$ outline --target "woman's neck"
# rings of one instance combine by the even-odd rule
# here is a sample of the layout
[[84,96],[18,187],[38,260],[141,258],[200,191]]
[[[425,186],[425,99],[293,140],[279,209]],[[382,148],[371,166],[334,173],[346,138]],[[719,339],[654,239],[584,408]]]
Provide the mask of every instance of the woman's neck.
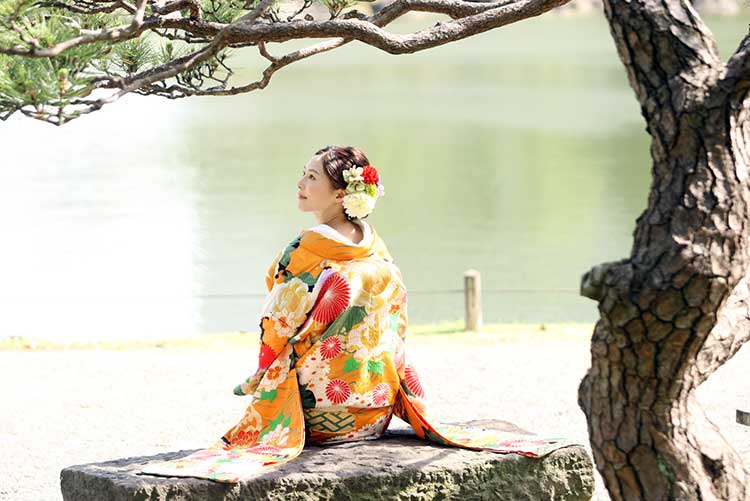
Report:
[[331,217],[326,217],[321,214],[316,214],[316,218],[319,224],[324,224],[332,228],[346,238],[356,244],[360,243],[364,237],[363,231],[359,224],[357,224],[347,219],[343,212],[341,212]]
[[349,221],[346,217],[343,212],[337,212],[333,214],[329,214],[317,213],[315,214],[318,224],[325,224],[335,228],[336,227],[345,225]]

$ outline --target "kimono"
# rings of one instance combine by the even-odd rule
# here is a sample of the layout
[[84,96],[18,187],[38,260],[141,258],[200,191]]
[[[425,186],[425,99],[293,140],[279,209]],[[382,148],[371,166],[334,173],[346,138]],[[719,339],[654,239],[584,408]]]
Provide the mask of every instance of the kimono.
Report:
[[383,435],[394,414],[411,425],[419,438],[449,446],[539,457],[571,443],[563,439],[523,435],[440,423],[430,415],[424,390],[417,372],[406,356],[405,341],[407,330],[407,292],[400,271],[382,240],[367,221],[358,221],[365,237],[357,245],[327,225],[321,224],[303,231],[275,256],[265,278],[268,293],[261,312],[258,369],[233,389],[235,395],[252,397],[243,417],[212,445],[179,459],[149,464],[139,472],[152,475],[203,478],[226,483],[235,483],[297,458],[306,444],[331,444],[350,441],[377,439]]

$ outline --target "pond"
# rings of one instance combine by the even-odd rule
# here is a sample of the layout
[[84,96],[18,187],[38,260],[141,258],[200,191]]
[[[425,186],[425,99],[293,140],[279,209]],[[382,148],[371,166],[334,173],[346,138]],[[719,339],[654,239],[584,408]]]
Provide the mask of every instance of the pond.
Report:
[[[1,125],[0,222],[6,233],[0,252],[0,293],[3,297],[2,336],[16,335],[60,340],[171,337],[225,331],[256,331],[265,288],[263,276],[276,252],[315,220],[297,209],[296,183],[304,164],[318,148],[330,144],[358,146],[380,171],[386,193],[369,219],[395,256],[410,292],[410,322],[423,323],[463,318],[463,272],[471,267],[482,273],[484,320],[488,322],[593,321],[597,304],[578,295],[581,275],[597,263],[629,255],[635,220],[645,206],[650,176],[649,137],[602,15],[566,18],[546,15],[417,54],[393,56],[356,42],[278,71],[267,89],[242,96],[195,98],[172,101],[154,97],[128,96],[96,113],[59,128],[16,116]],[[708,19],[725,60],[747,28],[743,17]],[[232,58],[242,83],[256,78],[262,61],[250,48]],[[404,32],[432,25],[438,16],[399,20],[392,31]],[[273,54],[307,44],[270,44]]]

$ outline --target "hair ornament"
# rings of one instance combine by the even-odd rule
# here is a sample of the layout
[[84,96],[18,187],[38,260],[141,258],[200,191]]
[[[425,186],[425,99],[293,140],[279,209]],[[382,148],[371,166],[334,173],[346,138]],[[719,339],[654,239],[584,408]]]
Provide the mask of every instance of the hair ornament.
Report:
[[385,195],[384,188],[380,182],[379,174],[376,168],[370,164],[363,167],[352,167],[341,172],[347,185],[345,190],[346,194],[343,199],[343,204],[346,214],[353,218],[361,218],[366,216],[371,213],[374,208],[376,199]]

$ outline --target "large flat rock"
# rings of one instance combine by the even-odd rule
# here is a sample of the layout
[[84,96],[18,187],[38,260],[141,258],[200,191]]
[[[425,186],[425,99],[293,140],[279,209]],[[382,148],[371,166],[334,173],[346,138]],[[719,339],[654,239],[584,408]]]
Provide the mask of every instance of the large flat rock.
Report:
[[[171,500],[315,500],[319,499],[394,500],[417,500],[465,498],[475,500],[590,500],[594,489],[593,464],[584,446],[570,446],[559,449],[542,458],[531,458],[516,454],[502,454],[443,446],[417,439],[410,428],[390,428],[381,439],[324,446],[307,446],[298,458],[273,470],[236,484],[226,484],[197,478],[163,477],[136,474],[146,463],[175,459],[195,451],[186,450],[145,457],[134,457],[105,462],[71,466],[61,470],[61,486],[65,501],[92,500]],[[506,430],[524,431],[507,422],[482,420],[462,423],[471,426],[491,426]]]

